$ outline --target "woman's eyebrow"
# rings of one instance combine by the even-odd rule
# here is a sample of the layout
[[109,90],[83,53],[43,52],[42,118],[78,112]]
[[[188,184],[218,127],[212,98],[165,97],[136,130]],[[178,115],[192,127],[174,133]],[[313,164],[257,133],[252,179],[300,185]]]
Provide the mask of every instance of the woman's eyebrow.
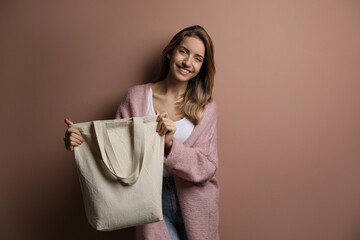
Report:
[[[190,52],[189,49],[182,45],[181,45],[178,47],[183,48],[187,51]],[[199,57],[203,58],[205,57],[200,54],[195,53],[195,55]]]

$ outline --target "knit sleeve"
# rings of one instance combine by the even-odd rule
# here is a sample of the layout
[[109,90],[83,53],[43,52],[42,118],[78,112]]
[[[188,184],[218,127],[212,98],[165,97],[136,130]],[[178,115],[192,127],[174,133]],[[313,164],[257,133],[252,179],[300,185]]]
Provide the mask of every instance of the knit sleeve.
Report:
[[147,98],[149,90],[151,83],[148,84],[136,85],[128,89],[123,100],[117,110],[115,117],[116,119],[123,118],[139,117],[146,116],[147,104]]
[[211,119],[206,120],[208,125],[200,134],[198,140],[192,147],[186,146],[177,139],[173,137],[173,144],[169,154],[164,160],[164,166],[171,170],[173,174],[188,181],[199,183],[205,182],[213,178],[218,167],[217,138],[217,110],[212,115]]
[[116,113],[115,118],[115,119],[126,118],[130,116],[130,97],[129,90],[125,95],[124,99],[123,100],[119,106]]

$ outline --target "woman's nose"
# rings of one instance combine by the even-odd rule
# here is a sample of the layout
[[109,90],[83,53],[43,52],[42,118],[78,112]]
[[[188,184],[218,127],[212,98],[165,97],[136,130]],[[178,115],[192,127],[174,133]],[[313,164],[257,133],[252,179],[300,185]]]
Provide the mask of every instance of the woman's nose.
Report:
[[187,57],[183,59],[183,65],[186,66],[190,66],[190,59],[191,58]]

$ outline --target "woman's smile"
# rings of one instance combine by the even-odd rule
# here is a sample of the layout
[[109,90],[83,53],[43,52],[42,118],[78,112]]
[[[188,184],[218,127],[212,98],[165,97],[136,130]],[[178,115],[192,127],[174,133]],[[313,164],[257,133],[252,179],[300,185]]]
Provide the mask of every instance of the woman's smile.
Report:
[[191,71],[185,68],[181,67],[177,65],[178,69],[179,67],[179,72],[184,75],[189,75],[187,74],[191,73]]

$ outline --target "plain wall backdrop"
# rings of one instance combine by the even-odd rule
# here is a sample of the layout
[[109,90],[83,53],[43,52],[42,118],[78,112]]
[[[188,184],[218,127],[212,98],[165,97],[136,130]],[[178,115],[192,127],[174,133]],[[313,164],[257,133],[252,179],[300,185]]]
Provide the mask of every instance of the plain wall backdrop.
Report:
[[94,231],[86,220],[73,154],[64,149],[63,139],[66,128],[62,118],[67,117],[75,122],[112,118],[126,91],[131,86],[149,81],[161,51],[175,33],[185,27],[196,24],[204,26],[214,41],[217,72],[215,86],[215,99],[219,105],[218,142],[220,167],[217,176],[221,185],[220,206],[220,235],[222,240],[360,240],[360,0],[331,1],[262,0],[254,1],[157,1],[81,1],[77,0],[53,1],[17,1],[1,0],[0,5],[0,104],[1,108],[0,223],[0,239],[134,239],[134,229],[103,233]]

